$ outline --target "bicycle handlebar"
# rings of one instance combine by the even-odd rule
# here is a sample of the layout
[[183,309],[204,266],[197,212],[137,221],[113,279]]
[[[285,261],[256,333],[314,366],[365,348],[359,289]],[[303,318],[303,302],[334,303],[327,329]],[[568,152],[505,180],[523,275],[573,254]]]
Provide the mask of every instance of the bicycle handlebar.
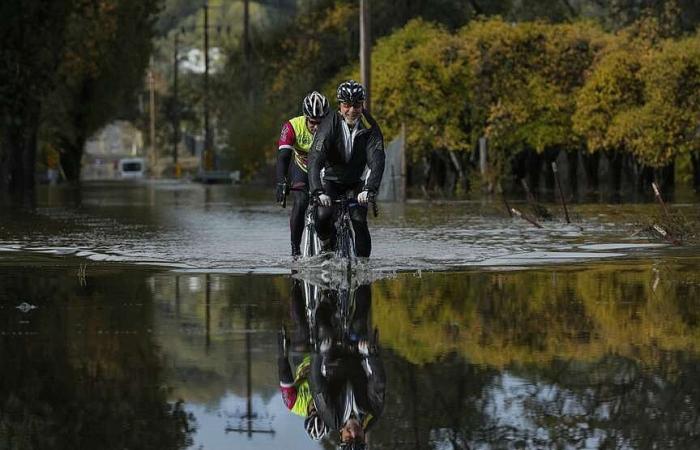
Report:
[[[373,216],[376,218],[379,212],[376,200],[376,195],[371,194],[368,197],[368,201],[372,206]],[[354,197],[352,198],[342,198],[334,199],[330,202],[333,204],[341,204],[356,201]],[[310,200],[310,203],[316,205],[320,205],[317,195],[313,195]]]

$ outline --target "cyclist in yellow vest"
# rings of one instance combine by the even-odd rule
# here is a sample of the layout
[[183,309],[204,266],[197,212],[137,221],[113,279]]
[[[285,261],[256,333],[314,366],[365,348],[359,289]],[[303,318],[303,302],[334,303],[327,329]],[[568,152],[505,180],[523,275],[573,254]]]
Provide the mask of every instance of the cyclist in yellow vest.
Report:
[[304,225],[304,215],[309,202],[307,165],[308,155],[316,130],[329,109],[328,100],[321,94],[315,91],[307,95],[303,101],[303,115],[295,117],[284,123],[280,135],[276,168],[276,199],[278,203],[283,204],[287,194],[291,191],[294,203],[290,216],[290,223],[292,256],[296,258],[300,255],[300,246]]

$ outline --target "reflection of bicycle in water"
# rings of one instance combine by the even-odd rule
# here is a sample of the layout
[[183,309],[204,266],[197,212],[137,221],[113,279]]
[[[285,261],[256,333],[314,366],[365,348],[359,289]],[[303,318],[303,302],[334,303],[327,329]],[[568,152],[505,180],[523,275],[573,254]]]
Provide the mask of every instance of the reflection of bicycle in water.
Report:
[[[340,287],[331,287],[322,280],[311,281],[295,279],[293,283],[293,314],[299,336],[292,339],[299,348],[302,343],[309,353],[303,353],[303,373],[297,369],[297,377],[291,376],[291,368],[285,371],[281,369],[289,364],[283,348],[280,354],[280,380],[286,379],[288,383],[281,383],[285,404],[297,407],[297,413],[305,414],[305,429],[310,437],[318,439],[330,431],[340,433],[341,448],[354,449],[364,448],[365,434],[383,411],[385,378],[383,365],[379,356],[376,331],[370,332],[369,320],[371,304],[371,288],[369,284],[355,285],[351,282]],[[296,385],[298,393],[304,390],[305,406],[290,402],[292,396],[285,393],[285,386]],[[282,347],[290,340],[284,328],[281,335]]]

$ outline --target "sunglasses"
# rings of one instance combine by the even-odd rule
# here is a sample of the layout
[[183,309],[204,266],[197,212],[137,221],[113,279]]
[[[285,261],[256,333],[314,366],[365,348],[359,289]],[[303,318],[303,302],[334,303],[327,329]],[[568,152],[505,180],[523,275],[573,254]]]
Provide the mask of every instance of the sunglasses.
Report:
[[307,118],[308,123],[311,125],[320,125],[321,121],[322,120],[318,120]]
[[358,109],[363,107],[363,102],[357,102],[353,103],[341,102],[341,106],[345,108],[349,108],[353,107],[356,109]]

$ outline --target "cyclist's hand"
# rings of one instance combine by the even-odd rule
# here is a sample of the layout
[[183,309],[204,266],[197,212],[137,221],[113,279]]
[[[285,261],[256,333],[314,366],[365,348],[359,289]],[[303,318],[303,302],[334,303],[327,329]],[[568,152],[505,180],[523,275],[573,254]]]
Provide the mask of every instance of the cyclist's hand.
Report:
[[287,195],[289,190],[288,190],[286,181],[281,183],[278,183],[276,187],[276,199],[277,203],[282,204],[284,201],[285,196]]
[[318,197],[319,204],[322,206],[327,207],[331,206],[331,197],[325,194],[319,194]]
[[358,344],[358,350],[361,355],[365,357],[369,355],[370,351],[369,342],[366,340],[360,340]]
[[358,194],[357,199],[358,203],[362,205],[366,205],[370,199],[370,195],[369,191],[364,190]]

